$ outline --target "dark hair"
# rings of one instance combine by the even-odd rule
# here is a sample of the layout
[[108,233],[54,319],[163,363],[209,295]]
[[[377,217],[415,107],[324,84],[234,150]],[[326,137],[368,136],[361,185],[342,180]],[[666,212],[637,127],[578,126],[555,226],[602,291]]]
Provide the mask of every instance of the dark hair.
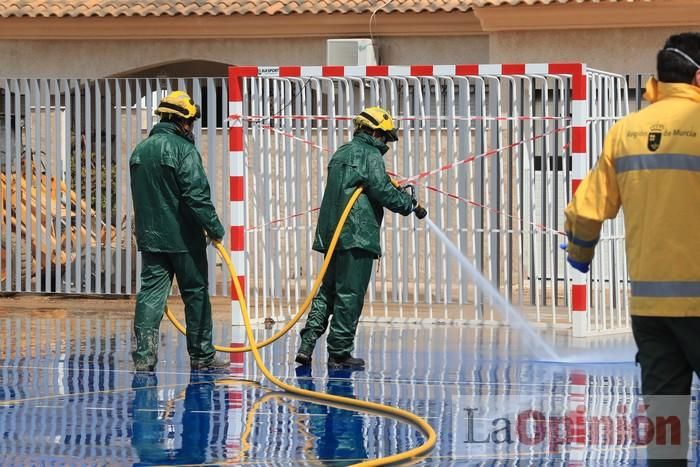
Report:
[[684,33],[670,36],[666,42],[663,49],[658,52],[657,57],[657,73],[659,81],[671,83],[692,83],[694,77],[699,68],[688,60],[688,59],[677,52],[669,49],[678,49],[690,57],[696,62],[700,64],[700,33]]
[[160,118],[160,122],[171,122],[176,124],[180,124],[187,123],[193,124],[194,119],[186,119],[178,115],[170,113],[161,113]]

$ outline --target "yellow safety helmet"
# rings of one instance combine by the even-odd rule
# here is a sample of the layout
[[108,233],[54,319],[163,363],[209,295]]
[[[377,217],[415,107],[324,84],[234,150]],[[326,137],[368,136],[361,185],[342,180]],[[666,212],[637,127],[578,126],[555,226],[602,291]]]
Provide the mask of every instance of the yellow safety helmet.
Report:
[[161,116],[164,114],[169,114],[176,115],[185,119],[196,119],[201,116],[199,106],[196,105],[192,99],[186,92],[177,90],[170,93],[161,100],[155,112],[156,115]]
[[387,135],[387,140],[394,142],[398,140],[398,129],[395,125],[392,116],[384,109],[380,107],[370,107],[365,109],[353,119],[356,128],[364,127],[384,131]]

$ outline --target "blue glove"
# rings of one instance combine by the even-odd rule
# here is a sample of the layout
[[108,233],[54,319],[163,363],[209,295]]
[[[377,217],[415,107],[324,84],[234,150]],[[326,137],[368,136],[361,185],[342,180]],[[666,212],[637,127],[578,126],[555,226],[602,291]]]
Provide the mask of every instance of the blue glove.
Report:
[[[573,260],[570,256],[567,255],[567,262],[575,269],[585,274],[589,272],[590,263],[581,262]],[[567,245],[568,244],[564,243],[559,245],[561,249],[566,250]]]

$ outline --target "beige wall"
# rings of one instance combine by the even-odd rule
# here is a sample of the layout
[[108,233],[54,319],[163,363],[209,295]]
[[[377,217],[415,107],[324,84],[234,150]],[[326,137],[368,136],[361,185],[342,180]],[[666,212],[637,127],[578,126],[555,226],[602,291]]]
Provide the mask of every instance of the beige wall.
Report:
[[[103,40],[90,42],[66,40],[58,41],[0,41],[0,77],[78,77],[93,78],[137,73],[141,68],[155,69],[159,64],[196,60],[235,64],[306,65],[325,64],[325,38],[298,38],[294,39],[228,40],[185,40],[121,41]],[[495,32],[488,36],[422,37],[385,37],[377,39],[382,64],[518,63],[582,61],[593,67],[614,72],[654,72],[655,54],[669,35],[687,30],[687,28],[655,28],[651,29],[611,29],[591,30]]]
[[690,28],[641,28],[639,29],[611,29],[591,30],[508,32],[492,33],[490,40],[490,61],[494,63],[571,62],[585,62],[591,67],[607,71],[620,73],[635,72],[655,72],[655,53],[662,47],[667,37],[673,34],[690,30]]
[[[325,39],[299,39],[275,40],[193,40],[117,41],[105,40],[89,42],[83,41],[0,41],[0,77],[76,77],[93,78],[121,75],[128,71],[150,68],[160,64],[194,60],[202,60],[234,64],[294,65],[325,65]],[[449,63],[476,63],[488,60],[488,38],[484,36],[460,36],[447,38],[424,37],[420,38],[395,37],[378,40],[381,60],[384,64]],[[199,75],[195,69],[191,74]]]

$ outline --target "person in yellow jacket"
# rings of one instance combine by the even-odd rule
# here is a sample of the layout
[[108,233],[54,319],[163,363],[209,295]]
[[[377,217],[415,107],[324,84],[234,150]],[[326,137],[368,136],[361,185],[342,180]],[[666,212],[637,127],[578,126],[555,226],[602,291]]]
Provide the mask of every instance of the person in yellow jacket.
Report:
[[[642,392],[645,396],[664,395],[689,395],[693,372],[700,374],[700,255],[696,236],[700,230],[700,71],[700,33],[684,33],[670,37],[657,55],[657,79],[651,78],[647,83],[645,97],[652,105],[622,119],[613,126],[606,137],[602,153],[595,167],[582,182],[565,211],[568,261],[575,268],[584,273],[588,272],[603,221],[615,217],[621,207],[624,213],[626,249],[631,290],[631,314],[632,330],[638,349],[637,360],[641,368]],[[686,465],[685,460],[678,460],[676,465]]]

